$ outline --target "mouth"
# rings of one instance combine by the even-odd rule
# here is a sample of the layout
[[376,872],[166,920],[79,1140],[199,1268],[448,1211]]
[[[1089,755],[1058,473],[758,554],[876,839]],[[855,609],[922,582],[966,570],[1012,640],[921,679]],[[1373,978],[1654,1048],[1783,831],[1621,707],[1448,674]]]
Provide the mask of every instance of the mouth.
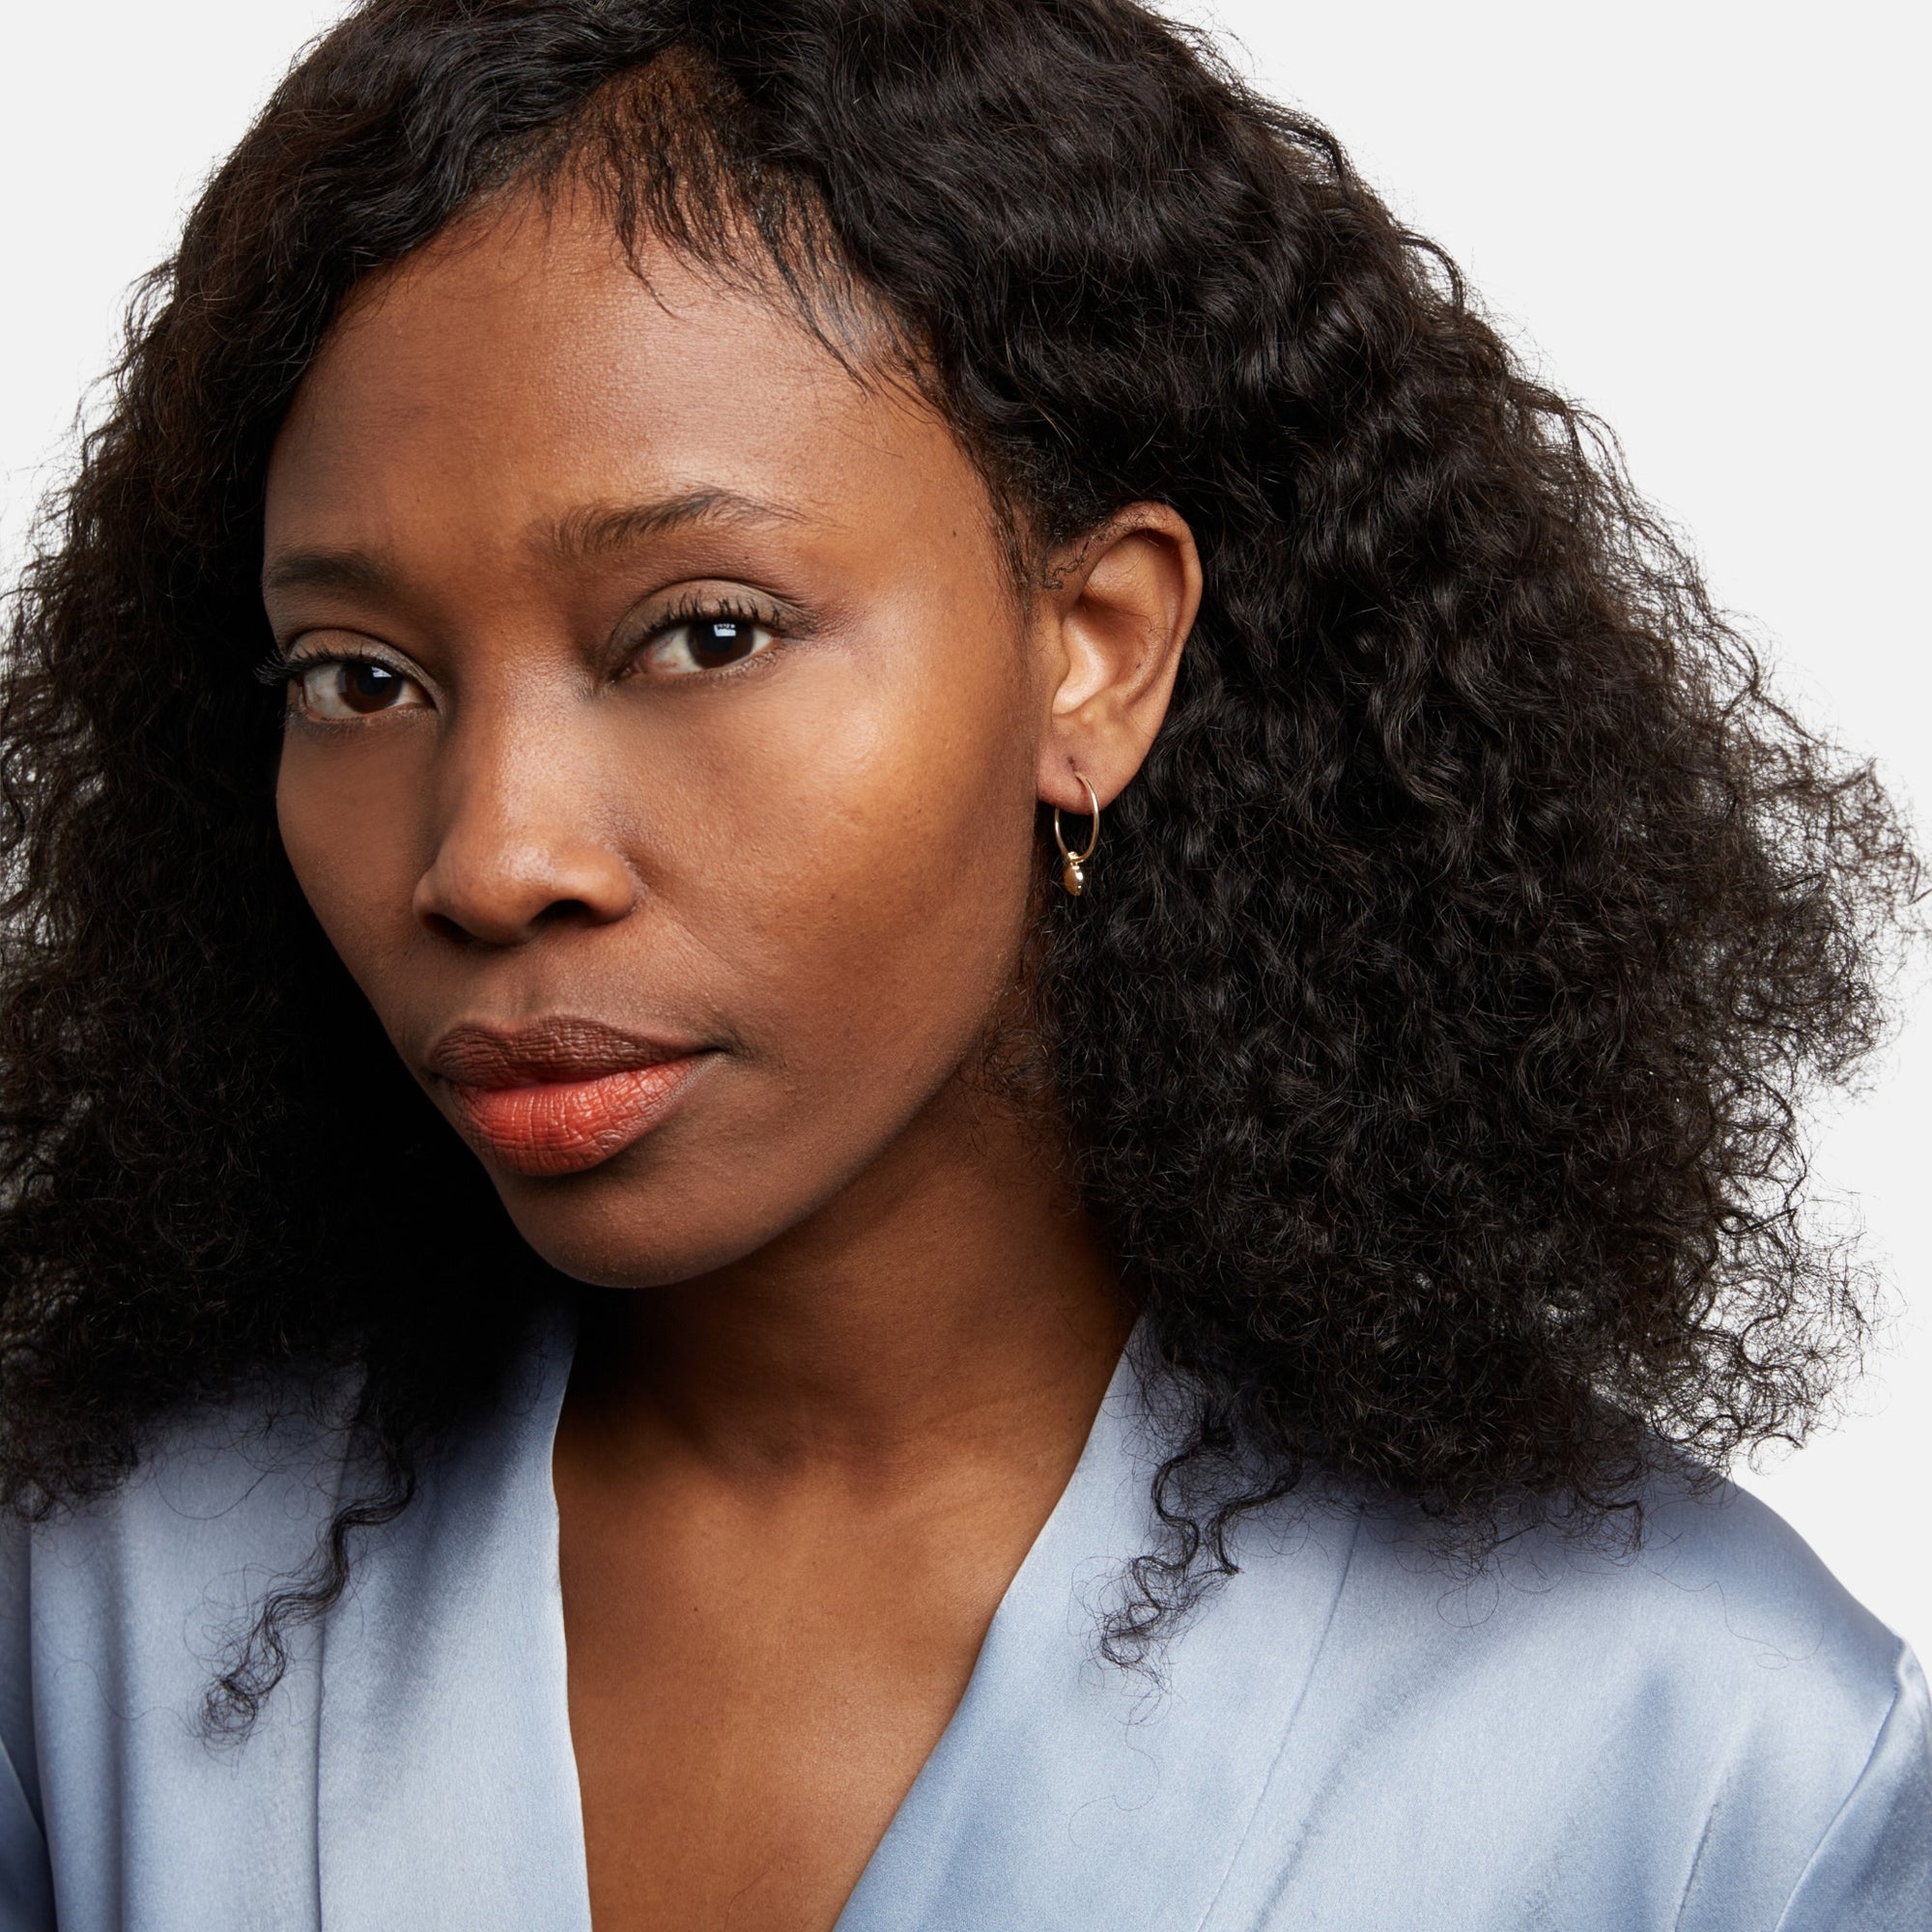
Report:
[[646,1135],[671,1114],[711,1049],[637,1036],[586,1019],[564,1015],[515,1028],[462,1024],[441,1035],[427,1058],[427,1066],[449,1094],[457,1127],[481,1155],[520,1174],[544,1177],[577,1174],[598,1166]]

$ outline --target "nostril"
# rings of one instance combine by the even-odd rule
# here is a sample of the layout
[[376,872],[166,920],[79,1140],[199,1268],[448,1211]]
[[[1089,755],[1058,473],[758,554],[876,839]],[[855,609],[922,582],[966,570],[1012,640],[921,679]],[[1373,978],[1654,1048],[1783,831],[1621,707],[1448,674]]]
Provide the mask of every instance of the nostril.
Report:
[[420,914],[421,924],[435,937],[461,942],[469,942],[472,936],[460,923],[440,913],[428,911]]
[[608,919],[589,898],[560,896],[525,914],[509,908],[459,908],[454,914],[418,903],[417,918],[422,927],[434,937],[468,946],[514,946],[558,926],[602,924]]
[[539,927],[579,923],[601,923],[600,917],[589,903],[582,898],[567,897],[554,900],[536,915],[533,923]]

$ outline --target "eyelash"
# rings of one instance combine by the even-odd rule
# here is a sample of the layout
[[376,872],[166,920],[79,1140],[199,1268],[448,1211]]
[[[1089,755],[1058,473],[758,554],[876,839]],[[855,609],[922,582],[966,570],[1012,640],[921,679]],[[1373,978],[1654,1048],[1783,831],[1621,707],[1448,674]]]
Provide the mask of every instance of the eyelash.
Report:
[[[626,659],[627,669],[659,642],[685,625],[712,622],[743,624],[772,633],[774,649],[783,641],[788,630],[779,613],[770,607],[727,595],[712,596],[695,592],[686,594],[643,635]],[[733,664],[708,668],[701,674],[714,678],[736,673],[761,658],[771,655],[771,648]],[[799,635],[794,625],[788,634]]]
[[710,621],[734,621],[757,625],[776,631],[779,627],[777,615],[769,607],[761,608],[750,600],[725,595],[715,597],[692,591],[683,597],[649,630],[639,647],[654,641],[684,623]]
[[274,645],[253,674],[264,685],[273,687],[287,683],[317,668],[331,665],[378,664],[401,676],[414,676],[376,651],[291,650]]
[[[729,596],[709,597],[694,592],[683,598],[640,638],[626,659],[626,668],[657,642],[685,624],[706,622],[738,622],[771,631],[779,641],[784,637],[780,617],[771,608]],[[398,664],[372,651],[356,652],[291,649],[275,645],[254,672],[257,680],[270,687],[285,686],[309,671],[329,665],[380,664],[401,676],[413,676]],[[702,673],[714,677],[731,674],[742,667],[729,664]],[[756,659],[746,659],[740,662],[747,666]]]

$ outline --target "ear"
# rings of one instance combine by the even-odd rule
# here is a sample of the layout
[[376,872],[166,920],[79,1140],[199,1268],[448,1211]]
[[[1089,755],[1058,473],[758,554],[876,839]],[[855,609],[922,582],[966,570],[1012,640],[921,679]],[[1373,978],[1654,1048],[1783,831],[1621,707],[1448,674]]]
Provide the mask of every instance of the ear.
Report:
[[1165,716],[1184,644],[1199,608],[1203,573],[1192,532],[1178,512],[1163,503],[1129,504],[1090,534],[1051,556],[1036,609],[1047,691],[1047,714],[1038,755],[1038,798],[1062,810],[1086,813],[1090,803],[1080,778],[1088,780],[1103,807],[1111,803],[1138,771]]

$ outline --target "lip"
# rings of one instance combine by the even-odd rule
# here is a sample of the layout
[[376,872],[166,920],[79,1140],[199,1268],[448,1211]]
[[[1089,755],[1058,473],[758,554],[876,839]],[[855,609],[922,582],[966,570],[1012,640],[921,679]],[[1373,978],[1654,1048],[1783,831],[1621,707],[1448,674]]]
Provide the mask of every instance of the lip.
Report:
[[514,1171],[534,1177],[575,1174],[602,1164],[659,1125],[674,1109],[710,1050],[688,1042],[650,1038],[577,1016],[554,1016],[512,1029],[467,1022],[450,1029],[438,1039],[425,1063],[450,1094],[456,1124],[478,1152]]

